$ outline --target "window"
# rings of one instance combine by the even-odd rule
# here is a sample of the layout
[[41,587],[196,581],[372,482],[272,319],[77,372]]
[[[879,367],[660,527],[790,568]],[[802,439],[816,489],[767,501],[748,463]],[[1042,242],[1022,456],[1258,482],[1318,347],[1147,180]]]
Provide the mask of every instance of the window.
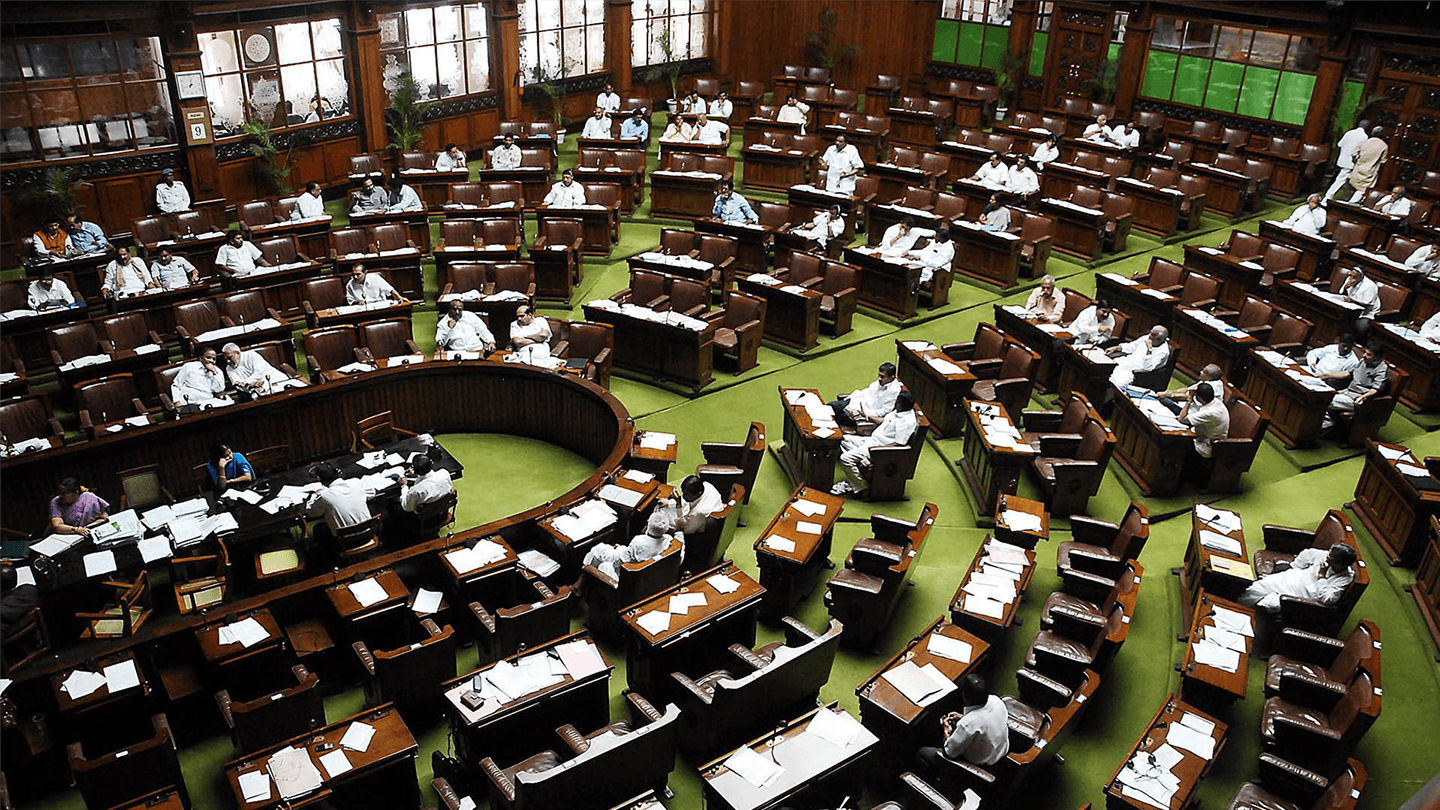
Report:
[[1284,33],[1165,17],[1155,18],[1146,66],[1141,82],[1141,96],[1294,125],[1304,124],[1314,87],[1320,43],[1312,38]]
[[1048,40],[1053,9],[1053,2],[1040,2],[1036,18],[1035,32],[1032,37],[1031,51],[1028,64],[1028,75],[1033,76],[1043,76],[1048,46]]
[[525,84],[601,72],[605,69],[605,7],[607,0],[519,0],[520,61]]
[[396,88],[395,81],[403,72],[410,72],[419,86],[421,100],[434,100],[484,92],[491,89],[491,58],[487,8],[479,2],[414,8],[401,12],[381,14],[379,18],[384,87],[392,97]]
[[171,145],[175,143],[172,108],[158,38],[104,33],[83,38],[0,43],[0,153],[12,160],[87,156]]
[[278,129],[351,115],[350,85],[347,79],[341,23],[338,18],[320,20],[286,23],[249,25],[198,34],[202,65],[214,132],[218,138],[240,134],[240,125],[251,119]]
[[707,0],[632,0],[632,66],[639,67],[710,56],[710,37],[714,15],[713,4]]
[[936,20],[935,37],[932,57],[934,61],[996,69],[1000,66],[1007,51],[1012,0],[943,0],[940,18]]

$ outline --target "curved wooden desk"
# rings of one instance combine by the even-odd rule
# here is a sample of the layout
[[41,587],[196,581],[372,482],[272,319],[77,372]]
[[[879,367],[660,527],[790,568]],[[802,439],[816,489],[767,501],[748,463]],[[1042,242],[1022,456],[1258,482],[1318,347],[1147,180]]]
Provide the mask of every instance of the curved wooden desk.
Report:
[[93,441],[9,459],[0,468],[5,483],[0,504],[10,526],[39,527],[48,517],[48,503],[61,479],[78,473],[88,484],[114,481],[119,471],[157,463],[162,481],[190,484],[193,467],[214,442],[248,449],[287,442],[297,462],[329,455],[350,446],[357,420],[390,409],[398,426],[435,433],[501,433],[519,435],[561,446],[593,462],[598,467],[590,477],[554,500],[451,536],[399,549],[355,565],[284,587],[222,604],[192,617],[158,616],[133,637],[68,645],[53,639],[56,654],[20,670],[11,677],[26,679],[62,670],[99,655],[152,643],[163,637],[232,616],[477,538],[499,534],[512,543],[523,540],[535,521],[583,499],[622,466],[633,442],[634,425],[623,405],[608,392],[588,381],[527,366],[484,361],[448,362],[440,361],[377,371],[142,428],[130,429]]

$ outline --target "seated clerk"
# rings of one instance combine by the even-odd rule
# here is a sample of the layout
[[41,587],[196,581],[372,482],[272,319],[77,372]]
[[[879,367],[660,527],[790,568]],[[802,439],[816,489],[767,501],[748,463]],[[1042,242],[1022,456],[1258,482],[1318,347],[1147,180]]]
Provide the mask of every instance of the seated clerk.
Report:
[[217,362],[217,353],[213,347],[203,347],[196,355],[195,359],[184,364],[173,379],[170,393],[172,402],[178,409],[188,405],[203,408],[231,405],[231,399],[226,395],[227,381]]
[[494,350],[497,341],[479,314],[465,310],[463,301],[453,298],[448,305],[448,311],[437,319],[436,338],[436,347],[444,351],[485,352]]
[[1116,326],[1112,307],[1106,299],[1097,299],[1093,304],[1080,312],[1066,329],[1075,337],[1075,343],[1081,345],[1103,345],[1112,340]]
[[896,376],[896,366],[886,361],[878,367],[876,380],[865,388],[856,390],[829,403],[839,424],[854,428],[863,423],[872,425],[879,424],[894,408],[902,387]]
[[89,537],[92,527],[108,520],[109,503],[80,484],[76,478],[67,478],[61,481],[58,494],[51,499],[49,507],[50,521],[50,532],[56,534],[75,534]]
[[1361,361],[1355,350],[1355,337],[1348,333],[1341,333],[1337,338],[1335,343],[1311,349],[1306,355],[1306,366],[1311,373],[1325,380],[1334,387],[1339,388],[1344,386],[1350,378],[1351,373]]
[[1168,360],[1171,351],[1168,341],[1168,331],[1164,326],[1156,325],[1147,335],[1109,349],[1106,354],[1116,360],[1116,367],[1109,378],[1112,384],[1121,388],[1131,385],[1136,373],[1150,372],[1163,366]]
[[1065,297],[1056,291],[1056,280],[1053,275],[1046,274],[1041,280],[1040,286],[1031,292],[1025,306],[1026,315],[1031,319],[1039,323],[1059,323],[1063,315],[1065,304]]
[[[644,533],[635,536],[624,546],[612,544],[598,543],[588,551],[583,561],[583,565],[593,565],[611,579],[617,579],[619,566],[625,563],[646,561],[658,558],[664,550],[672,535],[667,533],[667,518],[657,511],[651,514]],[[675,538],[683,543],[683,535]]]
[[988,693],[984,680],[978,675],[971,673],[962,680],[960,687],[964,708],[963,712],[949,712],[941,718],[941,728],[945,738],[942,747],[922,747],[917,752],[917,758],[924,767],[933,771],[942,757],[954,761],[963,761],[982,766],[991,766],[1009,754],[1008,713],[1000,696]]
[[305,505],[306,517],[321,518],[325,521],[316,527],[316,537],[323,542],[331,541],[337,531],[365,522],[372,517],[368,502],[376,493],[358,480],[341,478],[335,466],[328,462],[321,462],[311,467],[311,474],[322,484],[322,488],[310,496]]
[[656,510],[666,521],[666,530],[689,535],[702,531],[709,516],[725,507],[726,500],[716,487],[693,474],[684,479],[679,489]]
[[216,493],[222,493],[231,486],[247,486],[253,483],[256,477],[252,466],[246,457],[241,453],[233,451],[228,445],[216,444],[211,448],[206,469],[210,486]]
[[1193,391],[1178,416],[1179,421],[1190,426],[1194,433],[1193,447],[1185,465],[1190,468],[1199,480],[1205,480],[1213,453],[1213,441],[1227,439],[1230,421],[1228,409],[1217,390],[1221,384],[1217,382],[1201,382],[1193,386]]
[[399,477],[401,488],[399,506],[404,512],[415,513],[424,505],[440,500],[450,493],[454,487],[450,471],[435,465],[428,455],[415,457],[410,469]]
[[894,408],[870,435],[846,434],[841,438],[841,451],[839,459],[848,479],[835,484],[831,491],[835,495],[863,495],[866,488],[866,471],[871,465],[870,451],[877,447],[891,447],[904,445],[910,441],[918,425],[912,394],[902,390],[896,398]]
[[1197,388],[1203,383],[1214,383],[1216,392],[1223,393],[1226,389],[1226,385],[1223,381],[1223,372],[1219,364],[1211,363],[1202,368],[1198,381],[1189,386],[1156,393],[1156,398],[1169,409],[1178,414],[1183,408],[1182,403],[1191,401]]

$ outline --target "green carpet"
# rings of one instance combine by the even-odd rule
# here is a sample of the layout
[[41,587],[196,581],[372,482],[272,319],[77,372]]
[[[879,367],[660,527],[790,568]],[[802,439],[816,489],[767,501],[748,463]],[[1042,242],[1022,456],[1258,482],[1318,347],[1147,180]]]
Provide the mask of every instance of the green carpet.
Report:
[[[771,442],[780,440],[781,412],[776,386],[816,387],[828,396],[866,383],[878,363],[895,359],[894,339],[923,338],[939,342],[969,339],[977,323],[991,319],[993,303],[1023,301],[1025,289],[1006,291],[964,282],[955,284],[950,306],[901,326],[888,319],[861,314],[854,334],[799,358],[766,346],[758,369],[736,378],[723,373],[694,399],[619,376],[611,387],[642,427],[674,431],[680,440],[672,482],[701,462],[700,442],[740,440],[752,419],[766,423]],[[1187,511],[1195,495],[1147,499],[1156,518],[1141,561],[1147,568],[1128,642],[1105,674],[1093,705],[1060,752],[1066,761],[1032,774],[1014,806],[1044,810],[1104,805],[1103,786],[1167,694],[1179,687],[1173,665],[1181,659],[1179,583],[1168,571],[1180,564],[1191,524]],[[1373,580],[1352,616],[1378,621],[1384,638],[1385,710],[1356,753],[1371,774],[1359,807],[1384,810],[1400,805],[1440,768],[1432,725],[1440,713],[1440,675],[1433,646],[1404,587],[1414,581],[1413,572],[1387,566],[1379,550],[1352,515]],[[948,614],[948,603],[984,533],[953,472],[954,440],[931,443],[924,451],[906,503],[874,504],[849,501],[836,531],[834,559],[838,565],[849,548],[868,533],[867,517],[877,512],[912,519],[926,501],[939,505],[939,515],[914,581],[877,644],[880,654],[843,649],[821,697],[857,711],[855,689],[886,657],[940,615]],[[460,490],[458,530],[514,512],[567,490],[588,473],[584,461],[564,451],[513,437],[446,435],[440,439],[467,467]],[[1264,523],[1313,527],[1326,510],[1348,502],[1364,459],[1332,444],[1294,453],[1268,440],[1260,449],[1242,494],[1213,498],[1241,512],[1254,548]],[[1239,784],[1255,776],[1264,665],[1251,660],[1249,696],[1223,715],[1231,727],[1229,741],[1198,793],[1208,808],[1225,807]],[[1256,230],[1255,219],[1232,223],[1207,215],[1203,231],[1169,244],[1135,233],[1126,252],[1091,268],[1056,254],[1048,268],[1066,286],[1093,293],[1096,272],[1138,272],[1155,256],[1180,259],[1184,243],[1217,244],[1233,229]],[[1024,624],[1011,629],[992,652],[991,679],[998,692],[1015,693],[1015,672],[1039,624],[1039,606],[1059,582],[1049,555],[1069,535],[1058,521],[1020,612]],[[653,246],[665,221],[649,219],[648,202],[622,228],[622,240],[609,260],[586,259],[584,280],[571,307],[541,306],[546,314],[578,316],[580,303],[624,288],[628,276],[623,258]],[[772,455],[765,460],[730,554],[743,569],[757,574],[752,542],[794,489]],[[235,755],[227,739],[211,738],[181,752],[191,794],[199,808],[232,807],[219,778],[222,763]],[[1415,416],[1400,408],[1381,435],[1410,445],[1420,457],[1440,453],[1439,419]],[[1117,518],[1136,493],[1134,483],[1113,464],[1088,511],[1098,517]],[[670,780],[672,810],[699,810],[700,786],[695,763],[682,756]],[[429,790],[431,750],[447,750],[447,729],[439,723],[414,730],[422,748],[416,764],[427,807],[436,803]],[[623,715],[624,649],[609,643],[603,649],[617,666],[611,685],[612,717]],[[349,688],[327,700],[327,717],[337,721],[361,709],[360,689]],[[433,348],[434,306],[423,306],[415,315],[415,339],[426,353]],[[818,590],[794,614],[813,628],[823,626],[827,618]],[[861,807],[896,796],[888,781],[873,781]],[[70,790],[37,805],[52,809],[81,807],[78,795]],[[561,167],[576,162],[573,137],[561,149]],[[475,665],[475,651],[463,649],[456,664],[466,672]],[[780,638],[778,628],[761,625],[762,642]],[[434,300],[433,267],[427,263],[427,289]],[[1034,482],[1023,480],[1022,493],[1033,492]],[[745,193],[752,198],[777,199],[775,195]],[[1036,408],[1053,400],[1036,398]],[[730,153],[738,154],[738,133]]]

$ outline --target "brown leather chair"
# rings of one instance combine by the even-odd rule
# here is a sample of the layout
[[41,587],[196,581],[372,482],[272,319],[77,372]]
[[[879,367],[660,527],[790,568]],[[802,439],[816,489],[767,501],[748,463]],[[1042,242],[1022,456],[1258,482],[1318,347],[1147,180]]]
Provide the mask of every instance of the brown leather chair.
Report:
[[536,293],[535,268],[533,262],[526,261],[522,262],[502,262],[488,263],[489,271],[489,284],[487,284],[487,294],[493,294],[497,292],[517,292],[526,296],[527,301],[533,303]]
[[0,384],[0,398],[6,398],[14,396],[26,395],[30,393],[29,382],[25,365],[14,342],[8,337],[0,337],[0,373],[7,374],[14,374],[16,378]]
[[1087,419],[1091,417],[1099,420],[1099,415],[1085,396],[1079,392],[1072,392],[1068,398],[1061,398],[1059,410],[1022,410],[1020,423],[1023,427],[1021,435],[1023,441],[1030,445],[1038,452],[1040,448],[1042,436],[1066,436],[1077,445],[1081,438],[1080,433]]
[[0,432],[11,444],[35,438],[47,438],[54,437],[63,439],[64,430],[59,421],[54,417],[47,396],[37,394],[7,399],[0,403]]
[[1033,378],[1040,361],[1038,354],[1017,341],[1007,341],[1003,357],[995,377],[976,380],[971,389],[971,396],[979,401],[999,403],[1012,419],[1018,418],[1024,406],[1029,402],[1033,389]]
[[839,337],[851,331],[855,312],[858,306],[859,270],[853,266],[837,262],[825,262],[822,280],[815,288],[822,293],[820,308],[820,319],[822,328],[833,337]]
[[[159,242],[170,240],[174,236],[171,219],[166,215],[150,216],[137,219],[132,221],[132,234],[136,244],[147,250],[153,249]],[[75,289],[72,284],[71,289]]]
[[753,206],[756,212],[760,224],[776,230],[787,230],[793,225],[794,213],[788,204],[763,201],[756,201]]
[[214,224],[208,211],[203,209],[197,209],[174,214],[174,233],[178,235],[185,235],[192,234],[197,235],[215,232],[219,230]]
[[1336,603],[1327,605],[1316,601],[1284,595],[1280,596],[1280,623],[1285,626],[1322,634],[1334,635],[1345,622],[1370,580],[1362,550],[1345,514],[1332,508],[1322,519],[1316,529],[1312,531],[1267,524],[1262,527],[1264,548],[1254,552],[1254,571],[1257,578],[1288,568],[1291,560],[1302,551],[1309,548],[1327,550],[1336,543],[1343,542],[1356,550],[1357,560],[1352,566],[1354,580]]
[[237,216],[239,227],[245,234],[247,239],[251,238],[252,228],[274,224],[278,221],[273,204],[267,200],[261,200],[237,204]]
[[411,715],[432,709],[442,700],[440,684],[456,676],[456,647],[453,629],[449,624],[441,626],[432,619],[418,617],[408,604],[400,603],[374,614],[366,615],[361,639],[351,645],[365,676],[364,686],[367,704],[373,706],[392,701],[403,714]]
[[261,251],[264,257],[271,265],[278,266],[302,262],[311,263],[312,259],[299,251],[297,239],[294,235],[262,240],[254,243],[257,249]]
[[992,377],[997,375],[1000,367],[1003,363],[1007,342],[1006,335],[991,323],[982,322],[976,325],[975,335],[971,341],[945,344],[941,348],[948,358],[964,366],[969,372],[977,377]]
[[610,325],[578,321],[568,322],[568,333],[566,349],[563,355],[568,363],[584,361],[584,377],[608,390],[613,363],[614,345],[614,328]]
[[1271,334],[1275,318],[1281,314],[1271,303],[1251,295],[1246,295],[1239,312],[1221,311],[1217,310],[1213,313],[1254,337],[1262,344],[1266,344]]
[[249,290],[220,295],[215,299],[222,323],[226,326],[234,326],[244,324],[253,324],[268,318],[276,320],[283,324],[289,324],[278,311],[270,307],[264,290]]
[[359,347],[357,331],[354,326],[341,326],[308,331],[302,336],[311,382],[318,384],[324,380],[323,372],[334,371],[355,362],[355,351]]
[[1371,675],[1376,686],[1380,685],[1381,671],[1381,640],[1379,628],[1373,621],[1361,620],[1351,631],[1345,639],[1333,638],[1287,627],[1281,630],[1276,643],[1278,651],[1271,656],[1267,665],[1264,690],[1266,697],[1282,697],[1292,702],[1327,712],[1342,698],[1357,672],[1363,669]]
[[135,416],[155,413],[157,409],[148,407],[140,400],[140,393],[131,374],[125,373],[110,376],[77,385],[74,390],[81,429],[91,440],[97,439],[100,426]]
[[126,728],[111,732],[124,743],[121,747],[104,753],[92,752],[86,754],[84,742],[71,742],[65,750],[73,783],[80,793],[87,808],[97,810],[124,805],[162,788],[174,786],[178,791],[184,807],[190,805],[184,777],[179,762],[176,743],[165,715],[158,713],[147,717],[144,727]]
[[808,710],[829,678],[842,631],[841,622],[832,619],[824,633],[817,633],[788,615],[782,619],[785,640],[768,643],[753,651],[739,643],[729,647],[733,658],[723,666],[692,679],[683,672],[671,672],[676,702],[681,709],[684,732],[679,745],[699,761],[721,750],[728,750],[765,732],[772,725],[770,718],[794,716],[798,711]]
[[[1056,225],[1054,218],[1029,212],[1015,212],[1011,213],[1018,213],[1019,227],[1019,234],[1023,242],[1020,252],[1020,271],[1026,278],[1039,278],[1045,275],[1053,243],[1053,238]],[[937,205],[937,214],[941,213]]]
[[1172,339],[1169,343],[1169,351],[1166,361],[1160,366],[1150,371],[1136,371],[1133,376],[1132,385],[1154,391],[1162,391],[1168,389],[1169,383],[1182,352],[1183,348]]
[[1043,629],[1035,635],[1025,654],[1025,667],[1048,679],[1070,688],[1082,682],[1087,671],[1103,672],[1128,637],[1131,616],[1125,614],[1125,604],[1115,602],[1099,624],[1078,618],[1074,621],[1056,622],[1051,629]]
[[581,589],[587,603],[586,624],[595,634],[613,636],[619,633],[621,625],[617,611],[657,594],[679,581],[682,561],[683,545],[672,538],[659,557],[644,562],[624,563],[615,566],[617,577],[612,578],[593,565],[584,566],[582,570],[584,581]]
[[1328,777],[1282,759],[1272,754],[1262,754],[1259,759],[1260,771],[1259,781],[1247,781],[1238,790],[1226,810],[1354,810],[1367,780],[1367,773],[1362,763],[1350,757],[1333,777]]
[[1266,752],[1307,769],[1320,773],[1331,772],[1349,757],[1381,712],[1382,704],[1381,689],[1369,673],[1361,668],[1354,676],[1340,699],[1327,712],[1278,697],[1269,697],[1262,708],[1261,733]]
[[439,154],[438,152],[413,151],[402,151],[399,156],[398,167],[401,171],[418,169],[422,170],[434,168]]
[[734,264],[738,251],[738,240],[732,237],[708,234],[701,234],[696,237],[697,259],[713,264],[709,282],[712,292],[718,299],[733,287]]
[[1145,272],[1135,274],[1132,278],[1150,287],[1173,295],[1183,289],[1186,273],[1185,268],[1180,264],[1170,260],[1158,257],[1152,257],[1150,264]]
[[351,181],[358,184],[368,177],[374,179],[378,182],[383,176],[381,163],[379,157],[373,154],[362,154],[349,157],[350,170],[349,175]]
[[1226,404],[1230,415],[1229,429],[1227,438],[1212,440],[1212,455],[1209,474],[1203,488],[1207,492],[1240,492],[1240,477],[1248,471],[1267,431],[1270,421],[1269,416],[1241,397],[1236,397]]
[[1142,502],[1132,502],[1118,524],[1083,515],[1071,515],[1073,541],[1062,542],[1057,548],[1057,568],[1063,578],[1070,569],[1086,572],[1114,579],[1122,574],[1125,562],[1138,558],[1149,536],[1148,510]]
[[164,342],[156,332],[150,329],[144,313],[130,312],[100,318],[95,320],[106,340],[117,350],[134,350],[153,345],[161,347],[161,351],[157,353],[157,359],[165,359],[169,356],[164,351]]
[[218,303],[212,299],[176,303],[172,308],[176,331],[180,339],[184,355],[188,357],[193,356],[200,343],[199,339],[204,333],[221,328],[225,325],[221,319]]
[[1380,392],[1359,404],[1351,414],[1340,414],[1339,422],[1344,433],[1344,443],[1351,447],[1365,447],[1368,441],[1377,440],[1381,428],[1389,421],[1400,395],[1408,381],[1409,373],[1398,366],[1389,363],[1387,380]]
[[231,679],[214,696],[236,749],[243,752],[259,750],[326,725],[326,717],[318,676],[299,663],[287,666],[290,662],[277,656],[278,664],[251,667],[246,670],[246,677]]
[[583,276],[583,263],[581,259],[583,248],[583,224],[580,220],[545,217],[539,221],[538,235],[528,254],[535,267],[537,294],[542,299],[569,302],[575,284],[579,283]]
[[372,362],[376,359],[421,354],[419,348],[413,339],[411,321],[406,318],[392,318],[359,325],[357,336],[359,344],[355,351],[356,359],[363,362]]
[[[63,324],[46,329],[45,336],[53,365],[58,367],[77,359],[94,355],[111,353],[113,349],[108,342],[101,338],[94,324],[88,320],[75,323]],[[85,374],[85,368],[76,369],[81,374]]]
[[726,505],[708,516],[701,530],[685,536],[685,547],[682,554],[681,578],[687,578],[692,574],[707,569],[725,557],[737,526],[741,503],[745,493],[743,486],[733,483],[728,490],[722,490],[726,498]]
[[763,299],[736,291],[731,291],[726,298],[722,318],[718,319],[714,339],[714,361],[717,366],[727,363],[733,364],[733,375],[738,375],[758,365],[758,356],[765,317],[766,303]]
[[1055,591],[1047,598],[1042,609],[1041,626],[1069,637],[1104,625],[1116,606],[1120,606],[1126,616],[1133,616],[1144,568],[1134,559],[1125,562],[1118,577],[1113,579],[1076,569],[1067,569],[1062,578],[1062,590]]
[[870,459],[864,496],[867,501],[884,501],[907,500],[905,493],[906,484],[914,475],[931,424],[917,406],[915,410],[917,425],[908,442],[901,445],[870,448]]
[[1313,331],[1313,324],[1306,320],[1282,311],[1277,311],[1267,340],[1262,340],[1270,349],[1289,355],[1295,355],[1303,353]]
[[692,317],[710,320],[714,316],[723,316],[723,310],[711,313],[708,285],[682,278],[671,278],[669,282],[670,310]]
[[[1222,129],[1220,140],[1226,152],[1231,153],[1237,153],[1245,149],[1249,142],[1250,133],[1242,129],[1227,126]],[[1292,139],[1271,139],[1285,141]]]
[[670,309],[670,300],[666,275],[651,271],[638,270],[631,274],[631,286],[613,295],[612,299],[622,303],[631,303],[659,311],[664,311]]
[[1040,485],[1047,507],[1052,514],[1071,515],[1084,512],[1090,497],[1097,493],[1115,446],[1115,435],[1103,422],[1093,418],[1087,418],[1080,429],[1078,437],[1050,434],[1040,436],[1039,455],[1032,460],[1032,468]]
[[489,609],[477,601],[470,602],[467,609],[476,626],[479,643],[479,661],[484,665],[557,639],[569,633],[573,591],[566,585],[553,592],[543,581],[515,568],[510,575],[499,580],[492,580],[496,594]]
[[335,276],[329,277],[306,280],[301,287],[302,306],[309,326],[312,330],[318,327],[318,313],[322,310],[346,306],[345,280]]
[[725,492],[732,484],[740,484],[744,489],[743,503],[748,503],[754,487],[754,483],[766,451],[766,436],[764,423],[751,422],[744,441],[740,443],[705,442],[701,444],[701,452],[706,462],[696,468],[696,475],[715,486],[720,492]]
[[830,616],[842,622],[845,641],[862,648],[874,646],[879,634],[886,626],[923,552],[926,538],[938,512],[938,507],[927,502],[914,523],[878,514],[871,516],[871,537],[859,541],[845,560],[844,567],[829,582],[824,598]]

